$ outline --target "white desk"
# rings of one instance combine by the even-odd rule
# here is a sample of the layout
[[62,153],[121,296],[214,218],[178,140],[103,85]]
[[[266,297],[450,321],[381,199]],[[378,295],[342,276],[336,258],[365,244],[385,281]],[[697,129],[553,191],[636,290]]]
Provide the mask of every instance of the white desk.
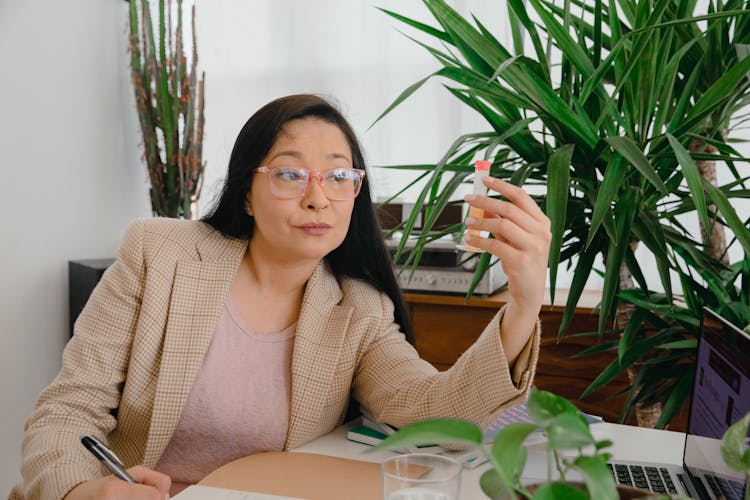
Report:
[[[592,433],[597,440],[610,439],[614,443],[607,451],[612,452],[614,459],[629,460],[643,460],[677,464],[681,464],[685,435],[677,432],[656,430],[609,423],[600,423],[591,425]],[[394,453],[386,451],[375,451],[367,453],[372,447],[347,440],[346,435],[349,425],[345,425],[324,436],[293,450],[372,462],[381,462]],[[522,477],[526,483],[536,482],[546,477],[546,455],[539,446],[529,448],[527,464]],[[472,469],[464,469],[462,475],[461,498],[468,500],[485,498],[479,486],[479,479],[482,473],[490,467],[488,463]]]

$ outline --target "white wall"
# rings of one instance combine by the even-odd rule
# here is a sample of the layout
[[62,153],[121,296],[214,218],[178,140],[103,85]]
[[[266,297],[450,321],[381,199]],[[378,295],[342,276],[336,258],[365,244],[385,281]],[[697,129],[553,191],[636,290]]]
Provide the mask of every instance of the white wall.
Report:
[[0,61],[4,64],[0,80],[0,168],[2,183],[0,204],[2,234],[0,248],[0,430],[0,497],[4,498],[17,479],[23,426],[40,390],[52,380],[60,366],[60,354],[68,336],[67,261],[74,259],[112,256],[130,218],[151,214],[146,195],[145,170],[139,163],[134,113],[124,58],[126,1],[113,0],[0,0]]

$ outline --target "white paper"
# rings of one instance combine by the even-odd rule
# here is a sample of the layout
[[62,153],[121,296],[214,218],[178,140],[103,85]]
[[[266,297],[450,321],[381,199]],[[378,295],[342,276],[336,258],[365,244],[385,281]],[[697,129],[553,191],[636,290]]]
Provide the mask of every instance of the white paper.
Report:
[[291,497],[249,492],[198,485],[194,485],[187,488],[172,498],[178,500],[305,500],[295,497]]

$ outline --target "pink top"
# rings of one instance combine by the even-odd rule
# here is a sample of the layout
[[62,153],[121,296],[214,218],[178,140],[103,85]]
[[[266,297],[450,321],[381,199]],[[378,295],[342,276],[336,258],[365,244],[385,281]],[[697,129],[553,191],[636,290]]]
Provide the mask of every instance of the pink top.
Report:
[[277,333],[256,333],[247,328],[229,297],[206,355],[193,384],[174,434],[155,468],[171,477],[173,482],[171,495],[198,481],[218,467],[242,456],[263,451],[279,451],[283,449],[288,428],[291,387],[291,363],[296,323]]

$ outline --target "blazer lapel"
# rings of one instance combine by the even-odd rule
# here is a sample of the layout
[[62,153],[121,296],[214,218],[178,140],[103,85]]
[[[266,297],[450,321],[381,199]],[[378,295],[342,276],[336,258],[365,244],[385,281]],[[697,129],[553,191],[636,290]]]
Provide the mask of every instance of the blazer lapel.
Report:
[[339,305],[343,295],[336,280],[325,263],[321,262],[307,283],[297,326],[292,363],[292,389],[289,428],[285,445],[285,449],[296,447],[320,433],[321,415],[341,353],[342,346],[352,313],[351,307]]
[[161,456],[173,434],[191,387],[208,349],[219,317],[240,262],[246,248],[246,242],[230,240],[219,236],[212,231],[210,236],[197,243],[198,260],[185,260],[177,262],[163,344],[162,359],[159,373],[151,425],[144,457],[144,465],[153,467]]

